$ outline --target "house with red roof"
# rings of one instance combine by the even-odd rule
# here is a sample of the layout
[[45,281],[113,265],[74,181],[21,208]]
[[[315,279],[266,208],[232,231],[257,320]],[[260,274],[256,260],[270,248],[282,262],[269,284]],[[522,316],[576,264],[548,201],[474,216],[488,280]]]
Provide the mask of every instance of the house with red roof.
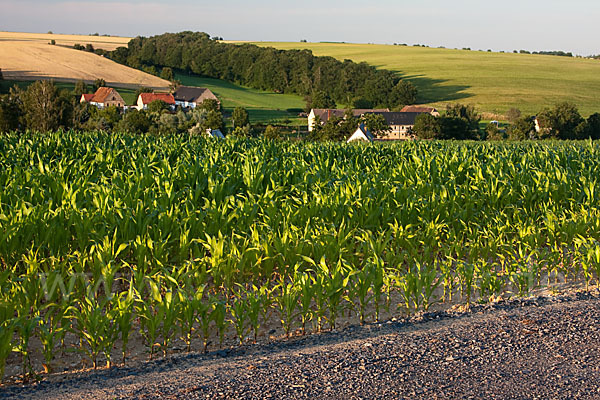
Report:
[[172,110],[175,109],[175,100],[172,94],[164,93],[141,93],[138,98],[135,108],[141,111],[147,109],[149,104],[155,101],[162,101],[168,105],[169,105]]
[[122,108],[125,107],[125,102],[116,89],[107,87],[101,87],[93,94],[81,94],[80,103],[87,102],[99,108],[104,108],[110,106],[114,106]]

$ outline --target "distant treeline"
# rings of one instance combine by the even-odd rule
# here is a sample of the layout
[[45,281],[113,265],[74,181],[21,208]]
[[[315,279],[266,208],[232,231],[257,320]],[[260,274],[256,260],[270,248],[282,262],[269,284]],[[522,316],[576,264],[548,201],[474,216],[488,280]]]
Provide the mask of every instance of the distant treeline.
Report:
[[[280,93],[293,93],[311,98],[328,99],[337,103],[352,106],[356,105],[372,107],[379,106],[394,108],[402,105],[413,104],[416,100],[416,89],[410,82],[402,80],[394,72],[376,68],[365,63],[356,63],[350,60],[339,61],[332,57],[316,57],[308,50],[280,50],[248,44],[230,44],[211,39],[207,33],[183,32],[181,33],[168,33],[147,38],[139,37],[132,39],[126,47],[121,47],[105,54],[115,61],[139,69],[153,67],[160,69],[166,67],[207,77],[221,79],[257,89],[274,91]],[[313,104],[317,107],[322,106],[328,107],[332,104]]]
[[[555,56],[569,57],[573,57],[573,56],[572,52],[556,51],[538,51],[530,52],[526,50],[520,50],[519,53],[524,54],[548,55]],[[517,53],[516,49],[514,52]]]

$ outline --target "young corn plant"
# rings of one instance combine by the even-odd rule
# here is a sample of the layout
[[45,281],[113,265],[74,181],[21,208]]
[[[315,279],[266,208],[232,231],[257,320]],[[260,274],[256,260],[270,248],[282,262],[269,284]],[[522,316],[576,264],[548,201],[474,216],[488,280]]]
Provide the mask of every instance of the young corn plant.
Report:
[[312,308],[313,298],[315,294],[315,285],[313,285],[313,280],[309,272],[299,272],[297,269],[294,278],[294,285],[298,288],[300,295],[300,314],[302,325],[302,334],[306,335],[306,324],[313,318],[314,312]]
[[243,297],[242,293],[237,293],[237,295],[234,295],[230,302],[229,307],[229,313],[232,318],[228,321],[235,327],[237,337],[239,341],[240,345],[242,345],[247,331],[248,307],[249,308],[247,299]]
[[275,296],[275,302],[278,308],[281,323],[287,338],[289,338],[293,325],[293,321],[297,315],[296,310],[298,306],[298,301],[300,294],[300,289],[292,283],[287,283],[282,279],[279,284]]
[[0,302],[0,383],[3,381],[4,377],[6,362],[7,359],[13,350],[14,345],[13,337],[16,327],[15,310],[15,306],[11,301],[4,301]]
[[229,321],[226,320],[227,303],[215,296],[211,296],[210,301],[211,305],[210,318],[214,323],[216,327],[219,339],[219,346],[222,347],[224,339],[224,333],[228,326]]
[[125,365],[130,334],[133,329],[134,310],[135,302],[135,293],[132,285],[129,290],[130,291],[120,293],[112,298],[111,315],[117,325],[117,329],[121,339],[121,348],[122,364]]
[[[247,315],[253,334],[254,343],[256,343],[259,329],[260,327],[260,317],[265,312],[264,310],[268,302],[267,298],[269,294],[268,288],[266,286],[262,286],[259,288],[253,285],[251,290],[246,290],[245,293],[247,304]],[[263,321],[267,318],[263,317]]]
[[195,322],[198,318],[198,315],[204,305],[202,300],[204,293],[205,286],[204,285],[195,290],[192,288],[189,289],[185,288],[179,291],[179,301],[181,305],[181,310],[178,321],[181,329],[181,338],[186,344],[187,352],[191,352],[191,347]]

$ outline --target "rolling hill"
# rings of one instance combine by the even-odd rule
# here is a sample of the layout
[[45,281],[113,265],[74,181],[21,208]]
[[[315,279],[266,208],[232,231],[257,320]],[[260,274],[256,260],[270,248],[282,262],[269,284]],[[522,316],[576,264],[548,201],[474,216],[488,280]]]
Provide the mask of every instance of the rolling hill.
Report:
[[415,84],[419,90],[419,102],[440,107],[452,101],[475,105],[480,111],[503,115],[510,107],[516,107],[527,113],[535,114],[542,108],[563,101],[574,102],[585,116],[600,111],[600,61],[580,58],[445,49],[420,47],[364,44],[257,42],[258,46],[268,46],[280,49],[308,49],[318,56],[331,56],[341,60],[350,59],[356,62],[365,62],[378,67],[395,71]]
[[[169,82],[160,78],[126,66],[118,64],[106,58],[88,52],[72,49],[73,44],[78,43],[84,45],[90,43],[96,48],[110,50],[127,44],[130,38],[95,36],[21,33],[9,32],[0,32],[0,65],[4,78],[8,80],[27,81],[42,79],[53,79],[59,82],[74,82],[81,79],[89,83],[98,78],[104,79],[109,86],[132,88],[143,86],[150,87],[161,90],[168,90]],[[51,40],[55,40],[55,45],[48,44]]]

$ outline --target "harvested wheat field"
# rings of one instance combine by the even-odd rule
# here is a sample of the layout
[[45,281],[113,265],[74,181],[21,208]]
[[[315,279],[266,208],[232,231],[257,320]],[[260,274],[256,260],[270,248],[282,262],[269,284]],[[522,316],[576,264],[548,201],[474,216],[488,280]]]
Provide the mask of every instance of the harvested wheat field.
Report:
[[[28,80],[51,79],[64,82],[74,82],[80,80],[90,83],[99,78],[104,79],[109,86],[132,87],[144,86],[159,89],[165,89],[169,88],[169,82],[160,78],[114,62],[104,57],[89,52],[72,49],[73,44],[78,43],[84,45],[90,43],[96,48],[111,50],[117,47],[126,45],[130,38],[115,37],[43,34],[0,32],[0,65],[4,78],[10,80]],[[55,40],[55,45],[49,44],[51,40]]]

